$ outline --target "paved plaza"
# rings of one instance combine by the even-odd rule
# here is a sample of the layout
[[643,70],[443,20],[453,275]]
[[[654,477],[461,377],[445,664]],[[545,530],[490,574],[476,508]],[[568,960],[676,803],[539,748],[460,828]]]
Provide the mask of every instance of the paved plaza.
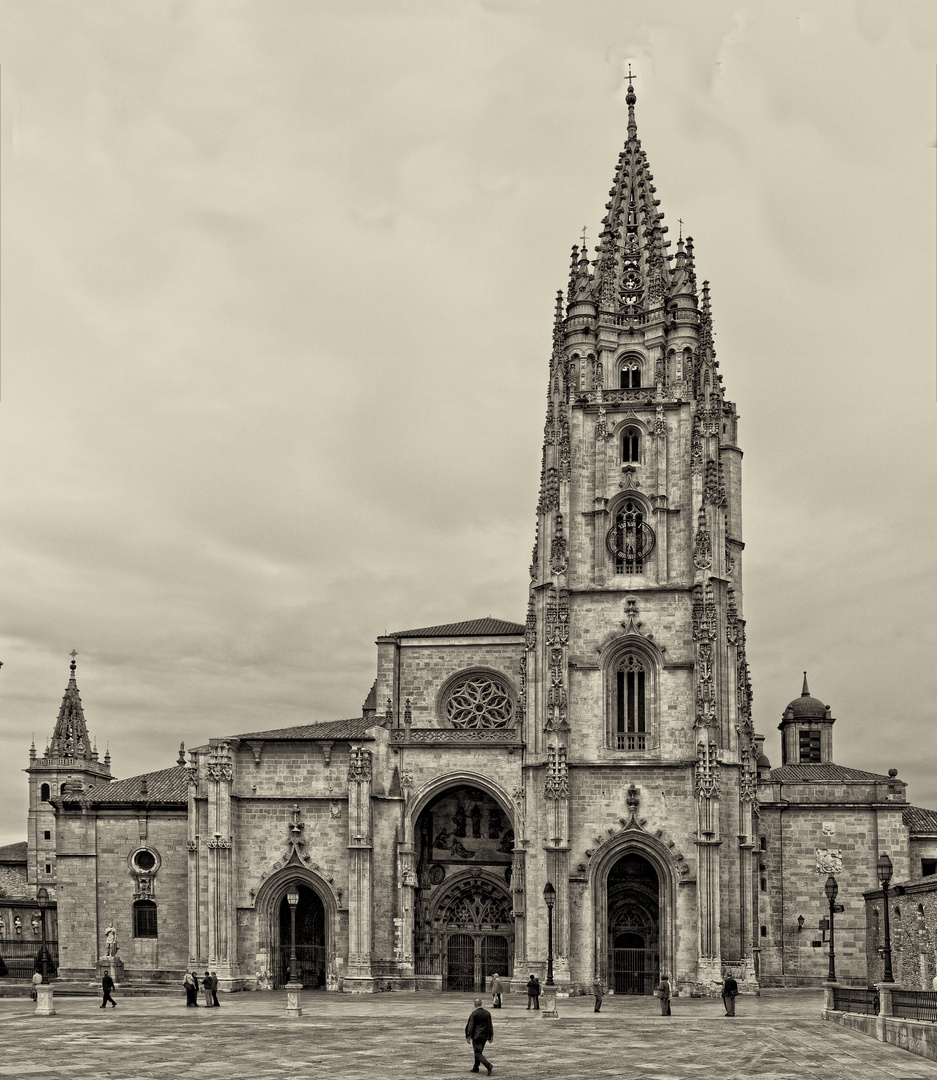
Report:
[[[29,998],[0,999],[0,1023],[4,1035],[0,1076],[132,1080],[159,1078],[206,1080],[337,1077],[343,1080],[386,1080],[466,1076],[473,1060],[462,1033],[472,1005],[470,994],[397,993],[362,996],[308,993],[301,1019],[285,1017],[285,994],[247,993],[222,996],[222,1009],[186,1009],[181,989],[178,997],[117,997],[119,1007],[102,1011],[91,997],[57,997],[55,1017],[35,1017]],[[526,998],[506,995],[504,1009],[493,1012],[496,1039],[488,1054],[495,1066],[494,1076],[519,1080],[589,1080],[608,1076],[630,1080],[728,1080],[732,1078],[852,1080],[937,1080],[937,1064],[821,1021],[822,991],[767,991],[760,998],[740,997],[737,1018],[725,1019],[719,999],[675,999],[672,1018],[660,1017],[656,998],[607,998],[599,1015],[593,1014],[591,997],[559,1001],[560,1018],[552,1022],[525,1010]]]

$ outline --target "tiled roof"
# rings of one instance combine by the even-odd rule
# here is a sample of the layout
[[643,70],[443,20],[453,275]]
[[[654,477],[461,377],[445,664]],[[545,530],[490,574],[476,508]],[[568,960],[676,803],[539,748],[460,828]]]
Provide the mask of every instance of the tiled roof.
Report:
[[[77,797],[86,802],[95,803],[136,802],[147,801],[151,803],[178,803],[187,801],[187,784],[184,769],[178,765],[170,768],[101,784],[83,792]],[[141,792],[142,782],[145,778],[147,783],[146,793]],[[70,801],[70,797],[66,794],[65,798]]]
[[932,833],[937,832],[937,811],[911,806],[906,806],[903,812],[903,821],[912,833]]
[[525,625],[497,619],[488,616],[484,618],[455,623],[395,632],[386,636],[399,638],[416,637],[494,636],[522,635],[525,631]]
[[842,766],[830,763],[820,764],[793,764],[772,769],[769,774],[772,781],[777,780],[787,782],[814,781],[860,780],[886,782],[894,782],[894,778],[888,776]]
[[232,736],[236,739],[302,740],[319,739],[327,740],[374,739],[366,734],[368,729],[379,725],[380,721],[375,718],[358,718],[302,725],[284,728],[253,732]]
[[22,841],[16,843],[0,847],[0,863],[27,863],[27,841]]

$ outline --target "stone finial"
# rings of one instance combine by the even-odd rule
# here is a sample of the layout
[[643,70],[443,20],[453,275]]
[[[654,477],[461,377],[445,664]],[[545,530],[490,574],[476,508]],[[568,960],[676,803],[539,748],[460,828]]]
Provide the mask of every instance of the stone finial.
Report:
[[184,742],[180,742],[179,751],[179,755],[177,759],[177,764],[180,766],[186,766],[185,747]]

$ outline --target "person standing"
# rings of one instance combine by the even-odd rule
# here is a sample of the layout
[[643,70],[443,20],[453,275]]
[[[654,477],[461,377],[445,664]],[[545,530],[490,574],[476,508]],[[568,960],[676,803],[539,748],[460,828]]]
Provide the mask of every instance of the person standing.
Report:
[[597,976],[593,982],[592,986],[593,992],[595,998],[594,1011],[596,1013],[600,1012],[601,1007],[603,1000],[603,990],[601,981]]
[[502,984],[497,972],[492,977],[491,987],[492,1001],[492,1007],[500,1009],[502,1006]]
[[670,1003],[671,997],[671,988],[669,982],[669,978],[667,974],[662,974],[656,993],[660,1000],[661,1008],[661,1014],[665,1016],[671,1015],[671,1007]]
[[470,1071],[479,1073],[479,1065],[484,1064],[490,1077],[494,1066],[484,1057],[484,1050],[486,1043],[493,1042],[493,1028],[491,1014],[482,1007],[482,998],[474,998],[474,1004],[475,1008],[468,1019],[465,1030],[466,1041],[472,1044],[474,1055],[474,1065]]
[[32,985],[30,993],[30,997],[32,1001],[36,1001],[38,996],[38,986],[42,984],[42,972],[36,971],[32,978]]
[[115,985],[109,972],[104,974],[102,981],[103,1000],[100,1008],[104,1009],[109,1002],[114,1007],[116,1007],[116,1003],[111,996],[111,992]]
[[737,982],[731,975],[727,975],[723,984],[722,991],[722,997],[726,1012],[726,1016],[735,1017],[735,999],[738,994],[738,986]]
[[531,973],[526,988],[528,999],[527,1010],[532,1008],[539,1011],[539,1003],[540,987],[539,980]]
[[221,1007],[217,997],[218,980],[217,973],[213,971],[211,974],[211,985],[212,1003],[214,1007]]
[[186,1007],[198,1007],[198,999],[197,1001],[199,983],[195,972],[187,972],[183,982],[186,994]]
[[202,983],[202,988],[205,1007],[213,1007],[212,994],[212,978],[210,972],[206,969]]

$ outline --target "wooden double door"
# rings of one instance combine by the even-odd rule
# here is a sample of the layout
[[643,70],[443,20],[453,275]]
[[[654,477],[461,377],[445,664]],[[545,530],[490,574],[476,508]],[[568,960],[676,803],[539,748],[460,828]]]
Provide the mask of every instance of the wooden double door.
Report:
[[478,934],[456,933],[449,936],[446,948],[446,966],[444,989],[459,992],[481,992],[487,990],[489,979],[497,973],[502,979],[510,977],[512,972],[512,940],[508,935],[496,934]]

